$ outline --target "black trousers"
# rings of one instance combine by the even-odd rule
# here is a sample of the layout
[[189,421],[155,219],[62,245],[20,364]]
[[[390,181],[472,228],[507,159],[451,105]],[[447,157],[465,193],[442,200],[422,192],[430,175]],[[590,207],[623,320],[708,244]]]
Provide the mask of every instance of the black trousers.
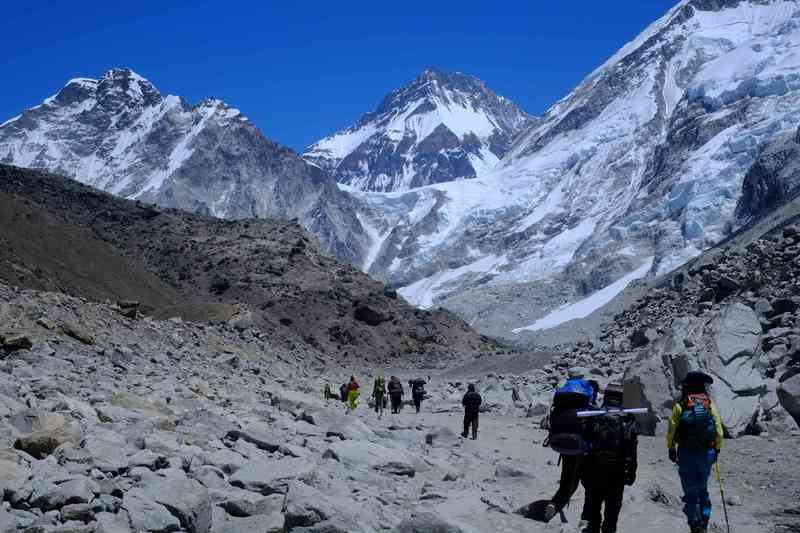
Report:
[[390,395],[391,406],[393,414],[399,414],[402,404],[402,395]]
[[419,413],[421,408],[421,404],[423,399],[423,395],[413,395],[413,402],[416,409],[416,412]]
[[463,431],[462,436],[466,438],[469,433],[471,427],[472,437],[474,439],[478,438],[477,437],[478,425],[478,414],[473,414],[475,415],[465,413],[464,418],[463,427]]
[[581,519],[588,522],[587,533],[616,533],[619,515],[622,507],[624,490],[624,469],[586,468],[584,474],[582,482],[585,490],[585,499]]
[[583,460],[583,456],[573,456],[561,455],[561,476],[558,490],[551,500],[558,513],[567,505],[577,489],[581,478],[581,471]]

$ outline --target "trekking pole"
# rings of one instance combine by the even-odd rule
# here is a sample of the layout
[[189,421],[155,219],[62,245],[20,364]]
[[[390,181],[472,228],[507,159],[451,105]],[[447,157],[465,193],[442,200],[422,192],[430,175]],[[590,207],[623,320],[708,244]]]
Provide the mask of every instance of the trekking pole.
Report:
[[730,533],[730,525],[728,515],[727,508],[724,491],[718,457],[715,464],[716,468],[716,473],[721,495],[724,516],[726,524],[727,533]]

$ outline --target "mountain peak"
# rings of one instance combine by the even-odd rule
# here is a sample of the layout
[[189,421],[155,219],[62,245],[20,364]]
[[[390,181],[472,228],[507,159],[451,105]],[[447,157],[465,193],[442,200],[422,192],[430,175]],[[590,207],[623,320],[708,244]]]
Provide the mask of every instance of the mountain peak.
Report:
[[157,103],[161,100],[161,95],[157,88],[148,80],[131,69],[127,68],[114,68],[107,71],[97,86],[98,93],[109,96],[123,94],[132,102],[147,105],[153,105]]
[[490,171],[505,154],[514,138],[530,123],[531,117],[508,100],[497,95],[476,77],[458,72],[447,72],[435,67],[428,67],[404,86],[388,94],[374,112],[367,113],[354,125],[314,144],[305,153],[306,159],[323,168],[334,171],[337,181],[363,190],[384,191],[406,190],[436,183],[477,177]]

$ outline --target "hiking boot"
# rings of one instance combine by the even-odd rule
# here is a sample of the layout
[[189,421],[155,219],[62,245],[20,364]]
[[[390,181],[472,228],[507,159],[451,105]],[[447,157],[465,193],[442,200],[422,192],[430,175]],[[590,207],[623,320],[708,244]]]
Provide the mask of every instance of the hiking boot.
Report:
[[463,438],[467,438],[468,434],[466,432],[462,432],[461,435]]
[[549,522],[556,515],[557,511],[555,506],[553,503],[549,503],[545,508],[544,513],[544,517],[545,521]]

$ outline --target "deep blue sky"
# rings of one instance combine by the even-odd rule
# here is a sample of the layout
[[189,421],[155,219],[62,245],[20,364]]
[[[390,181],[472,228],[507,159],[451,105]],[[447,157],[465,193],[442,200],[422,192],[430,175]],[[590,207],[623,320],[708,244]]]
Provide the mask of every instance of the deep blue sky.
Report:
[[213,95],[242,110],[270,138],[299,150],[312,142],[354,122],[362,113],[373,110],[387,92],[405,84],[427,66],[475,74],[501,95],[511,98],[530,113],[539,114],[564,95],[592,70],[671,7],[677,0],[479,1],[304,1],[150,2],[72,1],[5,2],[0,20],[0,122],[54,94],[70,77],[100,77],[109,67],[128,66],[152,81],[165,94],[179,94],[193,103]]

